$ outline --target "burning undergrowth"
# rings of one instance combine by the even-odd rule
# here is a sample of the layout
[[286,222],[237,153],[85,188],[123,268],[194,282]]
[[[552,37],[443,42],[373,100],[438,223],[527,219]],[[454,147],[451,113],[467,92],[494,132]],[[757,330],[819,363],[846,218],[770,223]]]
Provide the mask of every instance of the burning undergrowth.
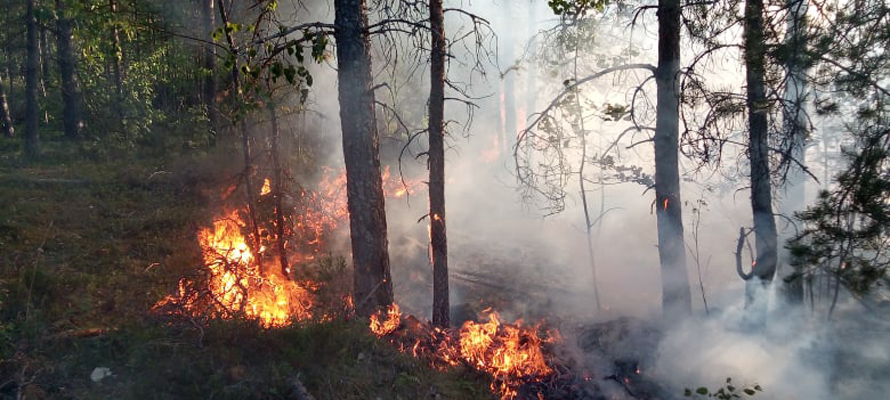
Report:
[[404,352],[427,361],[435,367],[442,368],[465,366],[486,374],[491,378],[491,390],[503,399],[538,399],[553,398],[568,399],[577,398],[581,392],[579,384],[567,365],[554,355],[553,346],[562,341],[558,331],[545,328],[543,322],[527,326],[521,319],[511,324],[503,322],[498,312],[490,310],[484,311],[486,322],[467,321],[459,328],[442,329],[409,315],[402,315],[397,304],[370,317],[370,328],[377,336],[388,340]]
[[[196,277],[182,278],[178,283],[177,292],[159,301],[153,309],[170,315],[193,319],[254,319],[267,328],[288,326],[296,321],[325,320],[335,315],[351,313],[351,299],[344,288],[338,288],[339,297],[333,301],[321,295],[332,279],[347,281],[345,263],[333,263],[324,255],[332,238],[348,219],[344,174],[326,170],[316,190],[302,189],[296,199],[281,198],[289,211],[283,219],[270,218],[281,193],[266,179],[259,188],[253,212],[246,206],[223,212],[208,226],[199,229],[196,234],[204,260]],[[372,316],[370,329],[378,336],[385,338],[403,351],[440,368],[465,366],[491,377],[491,389],[504,399],[525,398],[567,398],[573,379],[566,366],[560,364],[552,354],[551,346],[559,340],[558,331],[544,329],[542,324],[524,325],[521,319],[512,324],[503,322],[496,311],[487,311],[486,322],[467,321],[458,329],[438,329],[411,316],[403,316],[396,305],[384,314]],[[387,169],[384,174],[387,197],[400,197],[413,193],[420,183],[391,179]],[[234,190],[227,187],[222,198],[229,198]],[[255,225],[251,223],[251,215],[259,216]],[[278,229],[282,220],[284,229]]]

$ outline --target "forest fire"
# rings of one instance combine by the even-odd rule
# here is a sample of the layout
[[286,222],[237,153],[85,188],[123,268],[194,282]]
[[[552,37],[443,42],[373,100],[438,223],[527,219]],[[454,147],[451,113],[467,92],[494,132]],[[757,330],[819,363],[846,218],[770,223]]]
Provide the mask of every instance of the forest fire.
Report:
[[[255,241],[249,232],[247,208],[224,213],[209,226],[199,230],[196,235],[202,252],[205,277],[196,281],[185,278],[179,280],[178,294],[168,296],[155,305],[154,309],[169,309],[192,317],[203,316],[227,319],[240,315],[250,319],[256,319],[265,327],[279,327],[288,325],[292,322],[312,318],[314,303],[312,293],[318,286],[317,282],[296,280],[271,264],[277,264],[280,254],[266,250],[276,248],[273,244],[278,238],[272,232],[273,222],[260,222],[258,230],[261,237]],[[328,238],[348,219],[345,170],[325,169],[315,191],[302,189],[296,207],[288,212],[285,229],[289,265],[286,271],[290,275],[291,267],[313,262],[324,251]],[[388,196],[401,197],[414,193],[422,182],[393,179],[387,166],[383,171],[384,189]],[[270,180],[265,178],[259,193],[259,207],[271,197],[273,190]],[[224,198],[232,194],[234,188],[227,188],[223,194]]]
[[[199,230],[196,235],[202,252],[205,277],[201,279],[180,279],[178,292],[157,303],[155,308],[173,309],[186,316],[229,319],[239,317],[258,320],[262,326],[268,328],[285,326],[324,314],[317,306],[313,293],[318,290],[319,283],[287,277],[276,265],[279,258],[274,244],[277,239],[264,222],[260,223],[260,239],[254,241],[246,209],[226,212],[209,226]],[[492,376],[491,389],[505,399],[516,399],[520,387],[543,380],[553,373],[544,352],[545,345],[554,341],[556,336],[549,332],[541,337],[540,325],[524,326],[520,320],[513,324],[503,323],[497,312],[489,311],[485,323],[468,321],[459,329],[439,329],[402,314],[398,305],[394,304],[389,308],[371,316],[369,328],[376,336],[388,338],[403,350],[441,367],[464,365]],[[302,190],[300,200],[286,222],[289,258],[294,266],[313,261],[324,248],[328,238],[348,217],[345,188],[345,173],[326,169],[316,191]],[[384,190],[388,197],[401,197],[413,193],[421,182],[408,182],[391,178],[388,168],[384,170]],[[266,178],[258,200],[259,206],[272,197],[273,187]]]
[[[543,336],[539,335],[542,325],[524,326],[521,319],[513,324],[502,323],[497,311],[489,311],[487,323],[467,321],[457,330],[432,327],[410,316],[402,319],[397,304],[384,312],[380,311],[371,317],[370,329],[380,337],[387,337],[404,351],[410,352],[413,356],[428,359],[433,365],[444,366],[465,365],[486,373],[494,379],[490,388],[504,399],[515,399],[519,393],[519,388],[530,383],[540,382],[552,374],[554,370],[548,365],[544,350],[545,345],[557,341],[558,332],[548,332]],[[538,392],[532,395],[540,397],[542,393]]]
[[179,281],[179,295],[167,297],[155,305],[155,309],[168,305],[176,305],[185,313],[194,316],[211,316],[228,319],[240,314],[251,319],[257,319],[263,327],[277,327],[289,325],[291,321],[311,318],[313,302],[311,294],[312,283],[289,280],[272,269],[263,269],[258,257],[266,250],[263,246],[255,255],[241,232],[245,225],[237,210],[215,221],[211,227],[201,229],[197,234],[207,274],[201,288],[197,282],[184,278]]

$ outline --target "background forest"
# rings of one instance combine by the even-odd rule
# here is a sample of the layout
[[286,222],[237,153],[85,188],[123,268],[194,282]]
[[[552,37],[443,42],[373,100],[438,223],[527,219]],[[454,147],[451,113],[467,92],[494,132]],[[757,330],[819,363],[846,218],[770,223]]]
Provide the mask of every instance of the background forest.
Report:
[[0,0],[0,398],[466,399],[883,398],[890,389],[890,258],[890,6],[884,0],[542,1],[250,0]]

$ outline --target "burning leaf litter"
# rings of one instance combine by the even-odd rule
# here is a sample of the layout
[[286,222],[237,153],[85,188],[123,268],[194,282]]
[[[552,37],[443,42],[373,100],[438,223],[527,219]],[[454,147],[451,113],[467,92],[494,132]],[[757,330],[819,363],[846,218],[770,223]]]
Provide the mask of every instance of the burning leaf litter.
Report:
[[[389,308],[371,316],[370,329],[379,337],[386,337],[403,351],[408,352],[415,357],[427,359],[435,366],[455,366],[463,364],[490,375],[493,379],[491,389],[503,399],[514,399],[519,396],[521,388],[544,382],[555,373],[549,364],[545,351],[546,346],[559,340],[559,331],[543,331],[540,323],[526,327],[520,319],[513,324],[503,323],[497,311],[488,310],[487,322],[466,321],[459,329],[441,329],[422,322],[411,316],[402,318],[398,305],[394,304]],[[525,394],[544,399],[543,390],[527,389]]]
[[[276,238],[272,234],[261,232],[260,241],[249,240],[245,209],[225,212],[209,226],[198,230],[197,239],[202,251],[205,277],[195,280],[183,278],[179,282],[178,293],[166,297],[155,305],[154,310],[165,310],[191,317],[205,317],[227,319],[239,317],[258,320],[263,327],[270,328],[287,326],[294,322],[319,317],[313,293],[319,289],[319,284],[310,280],[297,280],[270,266],[278,255],[267,251]],[[379,337],[385,337],[405,351],[441,367],[466,365],[493,377],[491,389],[505,399],[517,398],[521,386],[542,382],[555,371],[548,364],[544,351],[546,345],[557,340],[559,333],[547,332],[540,336],[541,325],[524,326],[521,320],[513,324],[502,323],[498,312],[490,311],[486,323],[468,321],[459,329],[434,328],[410,316],[403,318],[398,305],[394,304],[385,311],[371,316],[369,329]],[[300,202],[286,229],[293,252],[289,257],[299,263],[312,262],[323,248],[326,238],[348,218],[345,188],[345,173],[326,169],[316,191],[303,190]],[[386,167],[383,173],[385,194],[392,197],[401,197],[414,193],[422,182],[394,180]],[[273,192],[269,179],[265,179],[260,194],[262,199]],[[541,390],[528,394],[542,399]],[[253,249],[251,244],[258,244],[260,249]]]

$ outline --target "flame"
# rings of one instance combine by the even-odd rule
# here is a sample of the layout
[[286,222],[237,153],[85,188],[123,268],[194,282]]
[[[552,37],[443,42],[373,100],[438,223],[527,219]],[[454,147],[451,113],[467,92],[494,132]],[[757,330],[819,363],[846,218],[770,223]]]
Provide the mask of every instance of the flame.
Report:
[[[290,280],[278,266],[264,266],[262,260],[281,256],[277,254],[265,254],[266,248],[277,249],[272,243],[278,240],[272,229],[259,228],[260,239],[243,235],[247,223],[240,216],[247,213],[237,210],[225,213],[210,226],[197,231],[197,238],[202,251],[206,276],[199,282],[184,278],[179,281],[178,293],[156,303],[154,310],[168,305],[177,306],[174,310],[192,316],[210,316],[227,319],[239,316],[256,319],[265,327],[278,327],[313,317],[314,300],[311,293],[319,287],[315,282]],[[285,219],[285,232],[289,266],[285,269],[289,275],[292,266],[314,262],[325,249],[328,239],[348,218],[345,169],[337,170],[325,168],[315,191],[302,189],[297,203]],[[383,189],[386,194],[399,197],[414,193],[422,182],[418,180],[391,179],[388,165],[383,171]],[[258,201],[262,203],[272,189],[268,177],[263,184]],[[222,199],[229,198],[237,187],[233,185],[223,190]],[[316,315],[323,320],[325,315]]]
[[[512,324],[502,323],[498,313],[492,310],[488,316],[488,322],[482,323],[467,321],[456,332],[439,328],[431,328],[428,334],[401,347],[403,351],[411,353],[415,357],[428,357],[433,365],[455,365],[464,364],[490,375],[494,379],[490,388],[504,399],[515,399],[518,394],[518,388],[525,383],[532,381],[540,381],[554,372],[547,364],[543,349],[545,344],[555,341],[558,334],[545,339],[539,336],[540,325],[524,326],[521,319]],[[380,337],[392,334],[401,322],[397,307],[387,311],[388,319],[381,324],[382,312],[371,316],[371,330]],[[393,327],[384,331],[387,326]]]
[[669,199],[667,198],[665,198],[663,202],[663,207],[664,211],[667,211],[669,203]]
[[178,304],[188,314],[199,316],[209,309],[220,318],[229,319],[241,313],[248,318],[257,319],[263,327],[279,327],[288,325],[294,320],[310,319],[313,302],[310,291],[314,286],[308,282],[300,283],[286,279],[272,270],[264,271],[242,233],[245,224],[241,219],[238,211],[234,211],[213,222],[212,227],[202,228],[197,234],[199,243],[202,249],[204,263],[209,273],[206,282],[206,292],[209,298],[199,297],[203,291],[195,288],[196,283],[184,278],[179,281],[179,296],[169,296],[157,304],[155,308],[169,304]]
[[382,311],[378,311],[377,313],[371,315],[370,320],[370,328],[373,333],[380,337],[390,334],[401,325],[401,312],[399,306],[395,303],[394,303],[386,309],[386,319],[381,322],[383,315]]
[[539,325],[532,328],[524,327],[520,319],[514,324],[502,324],[497,311],[491,311],[488,323],[465,322],[460,331],[460,349],[462,358],[477,369],[487,372],[496,379],[491,388],[500,393],[503,399],[513,399],[517,395],[516,384],[521,377],[542,377],[552,374],[552,370],[546,363],[542,348],[547,341],[538,336]]

